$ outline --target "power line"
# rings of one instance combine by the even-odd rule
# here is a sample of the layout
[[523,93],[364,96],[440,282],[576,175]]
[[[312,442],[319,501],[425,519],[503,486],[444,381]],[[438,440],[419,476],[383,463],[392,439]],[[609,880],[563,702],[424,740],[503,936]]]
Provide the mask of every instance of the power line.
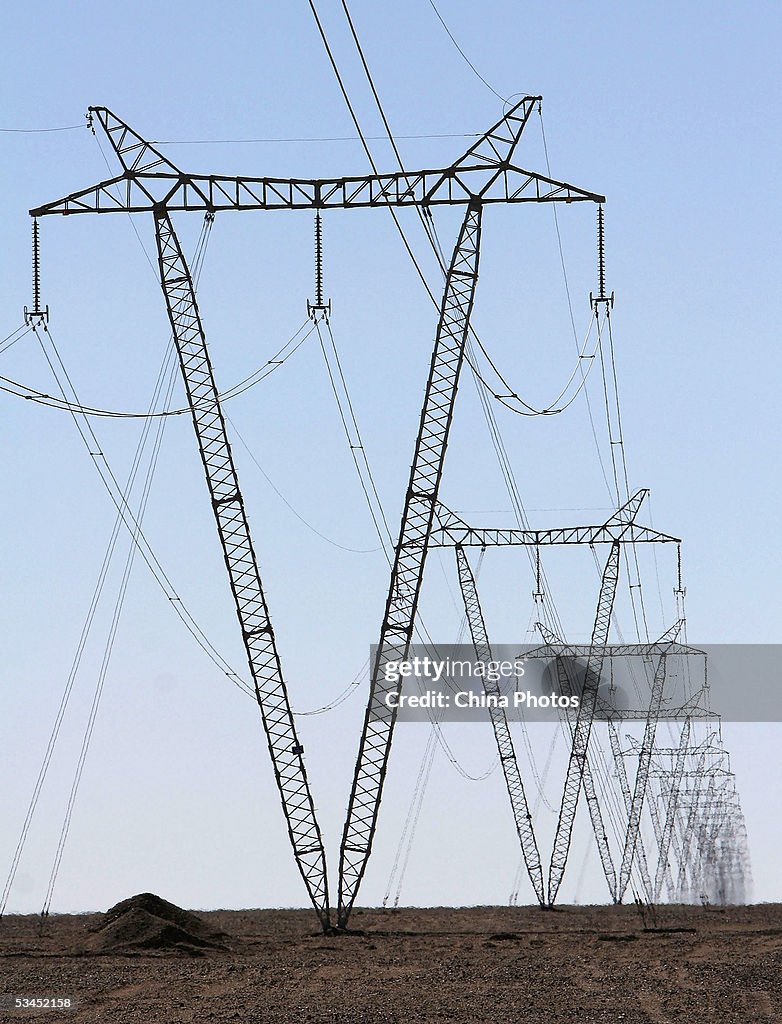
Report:
[[[295,137],[283,138],[279,137],[259,138],[175,140],[151,140],[152,145],[211,145],[234,144],[287,144],[310,143],[361,142],[361,137],[357,135],[352,136],[312,137]],[[399,135],[398,138],[410,141],[415,140],[423,140],[469,138],[479,138],[481,133],[424,133],[418,134]],[[387,141],[386,136],[364,136],[369,141]]]
[[320,531],[302,515],[298,511],[278,488],[266,472],[231,418],[226,415],[226,420],[231,426],[233,432],[237,437],[253,463],[272,489],[295,517],[313,533],[326,542],[334,547],[347,552],[364,554],[377,552],[381,548],[360,549],[341,544]]
[[[367,79],[401,171],[405,173],[403,161],[395,142],[346,2],[342,0],[342,5]],[[497,424],[486,396],[493,393],[478,370],[471,342],[468,341],[466,359],[472,370],[477,385],[479,380],[483,390],[478,386],[479,395],[495,441],[495,449],[501,441]],[[433,220],[427,221],[421,210],[417,208],[419,219],[437,258],[441,271],[445,275],[445,261]],[[439,309],[439,305],[413,252],[394,210],[390,209],[399,234],[422,282],[433,304]],[[357,129],[361,134],[361,129],[314,6],[310,0],[317,23],[342,92]],[[439,739],[451,762],[464,777],[475,780],[486,777],[498,766],[498,760],[481,776],[471,776],[463,769],[448,745],[437,722],[429,715]],[[369,146],[364,141],[364,147],[368,158],[375,172],[376,168]],[[420,629],[427,636],[430,646],[434,645],[419,615]],[[475,331],[472,327],[470,331],[484,352],[488,356]],[[508,473],[512,474],[506,452],[505,461]],[[509,387],[497,369],[493,366],[500,379]],[[539,780],[536,776],[539,792],[543,796]],[[501,466],[503,461],[498,450]]]
[[335,709],[347,700],[358,688],[368,670],[370,661],[369,656],[358,672],[349,683],[338,695],[325,705],[314,709],[303,711],[293,712],[298,717],[308,717],[317,716]]
[[[4,913],[39,800],[59,736],[64,716],[68,706],[97,610],[106,582],[111,562],[123,523],[122,507],[129,508],[129,501],[153,421],[151,417],[146,417],[126,484],[120,489],[121,505],[117,509],[117,514],[77,645],[44,756],[28,807],[3,891],[0,897],[0,918]],[[168,390],[163,400],[164,406],[170,399],[175,373],[174,350],[170,345],[166,351],[158,375],[149,407],[150,412],[157,406],[162,392],[163,382],[168,372],[169,376]],[[206,241],[203,228],[194,256],[195,278],[199,280],[206,249]],[[57,383],[62,388],[59,378],[34,324],[27,329],[34,332]],[[70,378],[46,326],[44,326],[66,378],[70,383]],[[181,619],[184,608],[179,598],[168,594],[169,599],[179,601],[179,606],[174,605]],[[132,535],[131,551],[137,546],[140,527]],[[244,688],[249,696],[254,696],[251,690],[239,681],[234,672],[234,681]],[[158,438],[162,440],[162,429],[166,420],[158,420]],[[67,836],[69,815],[66,811],[66,820],[63,827]],[[209,653],[203,642],[196,636],[200,646]],[[78,427],[78,421],[72,410],[72,415]],[[55,878],[57,868],[53,867]],[[75,410],[79,406],[72,403]],[[72,801],[68,802],[72,811]],[[215,661],[219,668],[225,669]],[[136,517],[140,523],[140,515]]]
[[[394,542],[383,504],[379,494],[358,424],[348,386],[330,324],[328,320],[326,322],[337,369],[332,369],[330,356],[323,340],[318,320],[318,331],[331,389],[335,399],[345,434],[366,503],[387,562],[391,567]],[[439,722],[429,713],[430,720],[438,742],[455,770],[465,779],[471,781],[481,781],[489,776],[499,764],[498,759],[483,773],[474,775],[464,769],[445,738]],[[436,652],[436,647],[419,612],[415,629],[417,638]],[[361,452],[361,459],[356,453]]]
[[[470,325],[470,333],[509,394],[505,397],[498,395],[485,379],[478,368],[474,353],[468,352],[466,357],[473,373],[492,396],[505,407],[519,415],[555,415],[565,409],[539,410],[522,400],[490,358],[474,327]],[[373,172],[378,175],[378,168],[368,144],[368,138],[363,132],[313,1],[309,0],[310,6],[342,95],[359,136]],[[342,5],[367,79],[400,169],[404,175],[405,171],[403,162],[381,102],[346,2],[342,0]],[[393,207],[388,208],[406,251],[434,307],[439,310],[439,302],[430,286]],[[430,211],[423,212],[419,206],[416,211],[437,259],[441,272],[445,275],[445,262]],[[508,402],[508,397],[517,401],[523,408],[518,410]],[[575,394],[568,405],[576,398]]]
[[[121,517],[117,514],[77,645],[57,712],[26,814],[0,901],[0,917],[4,913],[39,800],[59,736],[64,716],[68,706],[97,610],[107,579],[110,566],[122,526]],[[125,500],[129,500],[142,457],[151,424],[148,420],[141,434],[123,493]],[[150,407],[154,408],[159,399],[167,367],[173,367],[171,352],[167,352],[159,372]]]
[[80,406],[75,390],[58,350],[54,346],[52,335],[48,326],[44,325],[43,329],[52,346],[61,370],[60,374],[44,348],[48,364],[62,392],[66,397],[66,383],[71,392],[72,415],[78,431],[106,489],[125,526],[134,537],[141,554],[178,616],[201,648],[213,662],[236,686],[255,697],[254,692],[210,642],[174,587],[126,500],[89,420],[88,416],[74,411]]
[[29,333],[32,328],[27,324],[23,324],[0,341],[0,354],[4,353]]
[[[578,336],[575,324],[575,318],[567,271],[561,234],[556,207],[556,204],[552,204],[554,222],[565,291],[574,341],[578,351]],[[609,496],[613,497],[602,455],[588,390],[585,388],[584,392],[589,421],[600,468]],[[548,175],[551,176],[551,167],[541,105],[538,110],[545,159]],[[582,366],[582,377],[585,376]]]
[[[132,534],[130,541],[119,589],[99,671],[89,715],[63,821],[42,910],[44,916],[48,915],[65,847],[70,830],[75,805],[115,644],[117,634],[137,549],[136,536]],[[160,452],[166,420],[158,420],[156,427],[156,433],[136,516],[139,530],[147,507],[152,483]],[[165,400],[170,400],[176,378],[176,362],[170,359]],[[148,420],[139,447],[140,451],[146,443],[145,433],[148,437]]]
[[6,127],[0,128],[0,132],[5,133],[33,134],[59,132],[80,129],[87,127],[86,123],[82,123],[75,125],[61,126],[45,128],[8,128]]
[[[506,452],[500,436],[493,410],[488,402],[487,393],[492,394],[476,367],[472,343],[468,340],[466,359],[473,372],[479,396],[495,447],[512,499],[514,490],[518,499],[517,508],[521,509],[521,502]],[[402,172],[405,173],[402,159],[394,139],[347,5],[346,0],[342,0],[342,5],[371,90]],[[312,0],[310,4],[341,90],[357,129],[361,133],[359,122],[349,98]],[[439,304],[424,275],[392,207],[391,212],[399,234],[421,280],[435,307],[439,309]],[[424,218],[422,211],[418,209],[419,218],[437,259],[442,272],[445,273],[445,262],[433,221],[429,222]],[[433,720],[433,724],[450,759],[464,777],[471,778],[461,767],[442,736],[438,724]],[[364,147],[372,167],[376,170],[371,152],[365,141]],[[431,639],[421,621],[421,629],[434,647]],[[487,777],[496,766],[496,762],[482,777]],[[471,329],[473,335],[481,345],[476,333]],[[478,380],[483,387],[478,387]]]
[[[65,399],[45,393],[7,377],[0,375],[0,390],[35,403],[65,411],[104,418],[127,419],[160,419],[190,413],[190,406],[156,411],[137,412],[106,409],[85,404],[77,405]],[[293,356],[314,331],[314,325],[294,345],[299,335],[309,321],[305,321],[288,341],[254,372],[220,394],[221,403],[227,401],[243,394],[270,376]],[[0,354],[5,350],[0,347]]]
[[[520,415],[557,415],[564,411],[573,403],[583,387],[592,365],[594,353],[587,357],[589,368],[584,374],[582,362],[591,328],[591,317],[583,352],[577,344],[578,361],[565,386],[554,401],[543,409],[536,408],[522,399],[498,368],[471,323],[469,330],[471,334],[491,368],[508,392],[505,396],[498,394],[488,383],[478,368],[474,353],[467,351],[467,361],[473,373],[492,396],[511,412]],[[401,171],[405,173],[404,164],[384,109],[347,4],[347,0],[340,0],[364,71],[386,132]],[[444,276],[446,262],[431,213],[416,206],[416,212]],[[417,259],[414,254],[393,208],[390,208],[396,227],[418,274],[434,306],[439,309],[439,303],[428,283]],[[581,367],[582,382],[573,395],[560,409],[556,407],[578,372]],[[358,130],[358,122],[352,107],[347,100],[346,92],[332,56],[332,64]],[[365,142],[365,149],[376,174],[377,168]],[[508,398],[518,402],[522,409],[518,409],[509,403]],[[326,39],[321,27],[321,35]]]
[[[340,367],[339,376],[342,387],[342,394],[337,384],[337,376],[332,369],[330,360],[320,328],[320,323],[316,321],[318,335],[331,389],[335,399],[345,435],[361,488],[386,560],[391,565],[390,550],[393,546],[393,539],[368,460],[345,380]],[[333,353],[337,352],[329,325]],[[360,459],[358,452],[363,453]]]
[[501,102],[507,103],[508,99],[500,94],[484,77],[468,57],[465,52],[459,44],[445,21],[433,0],[429,0],[430,5],[442,26],[453,44],[459,53],[476,76]]

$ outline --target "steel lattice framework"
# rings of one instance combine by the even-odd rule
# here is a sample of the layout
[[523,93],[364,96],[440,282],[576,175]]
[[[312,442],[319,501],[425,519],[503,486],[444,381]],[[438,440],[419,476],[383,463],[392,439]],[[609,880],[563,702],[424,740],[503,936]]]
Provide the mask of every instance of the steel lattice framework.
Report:
[[[603,871],[612,900],[617,901],[616,874],[598,798],[591,763],[592,750],[588,750],[583,762],[583,787]],[[570,695],[578,694],[577,680],[572,677],[573,659],[562,657],[559,653],[556,657],[557,678],[561,692]],[[538,628],[549,643],[558,649],[563,646],[557,637],[539,622]],[[571,712],[566,718],[570,730],[571,746],[575,738],[575,718]],[[599,694],[595,693],[595,712],[599,709],[604,712],[611,709],[601,701]],[[604,659],[609,648],[606,644],[602,649]],[[585,657],[590,655],[590,646],[585,646]],[[525,653],[525,657],[538,657],[534,650],[530,656]]]
[[680,741],[676,756],[666,810],[666,814],[659,854],[659,860],[654,882],[654,890],[655,902],[659,901],[664,878],[669,866],[669,858],[678,808],[679,791],[683,776],[691,730],[691,723],[688,718],[683,725],[680,736]]
[[123,173],[30,211],[32,216],[149,212],[154,216],[160,260],[161,282],[180,357],[181,366],[247,654],[253,672],[272,759],[296,859],[324,928],[330,927],[325,858],[299,742],[296,733],[236,474],[220,409],[189,268],[177,240],[170,215],[177,211],[250,211],[452,206],[467,207],[448,273],[393,570],[341,850],[338,925],[345,928],[371,850],[395,720],[379,703],[378,672],[387,653],[409,645],[430,537],[477,278],[482,210],[485,205],[539,202],[604,202],[603,196],[522,168],[514,160],[515,149],[540,97],[526,96],[511,108],[455,162],[446,168],[324,179],[231,176],[185,172],[106,107],[91,107],[90,114],[106,133]]
[[[633,866],[637,865],[644,896],[651,903],[659,901],[664,884],[669,900],[744,901],[749,890],[751,875],[745,825],[727,753],[720,745],[691,746],[693,721],[719,723],[719,717],[709,709],[707,684],[690,695],[679,707],[665,706],[664,717],[683,721],[678,746],[669,750],[654,746],[656,730],[661,715],[668,657],[700,657],[706,663],[705,652],[678,642],[685,620],[680,619],[654,643],[606,644],[619,558],[609,556],[602,582],[591,644],[568,644],[541,623],[537,624],[545,644],[523,652],[524,658],[555,660],[561,693],[576,693],[575,671],[579,676],[586,662],[586,676],[579,713],[582,725],[569,719],[572,747],[549,876],[548,903],[553,904],[564,872],[579,792],[583,788],[603,869],[612,898],[621,903],[628,886]],[[439,502],[431,546],[455,547],[464,599],[475,647],[490,658],[490,648],[474,581],[463,545],[485,547],[561,545],[611,543],[613,555],[623,543],[656,543],[681,545],[678,539],[638,525],[634,520],[647,491],[639,491],[604,524],[539,530],[476,528]],[[627,817],[618,881],[594,782],[589,732],[596,714],[606,720],[615,769]],[[653,670],[647,708],[621,708],[600,696],[597,687],[604,659],[642,657]],[[644,720],[643,740],[631,740],[632,756],[639,758],[631,791],[616,722]],[[642,810],[649,812],[657,845],[657,862],[653,879],[641,835]],[[663,793],[663,821],[656,800],[649,795],[653,778],[669,783]],[[659,767],[653,758],[670,757],[671,768]],[[695,767],[687,768],[688,758],[700,757]],[[684,780],[693,780],[692,790],[682,790]],[[679,862],[676,881],[672,868]]]
[[[630,789],[629,783],[618,731],[613,720],[608,720],[608,726],[610,745],[626,811],[628,816],[628,821],[632,820],[633,808],[633,794]],[[643,843],[637,843],[637,837],[632,846],[633,852],[630,859],[631,866],[633,857],[638,861],[640,875],[646,901],[651,904],[653,900],[653,888],[645,849]],[[620,870],[620,881],[616,893],[616,902],[621,903],[623,898],[626,885],[622,886],[622,879],[625,866],[625,853]],[[628,844],[626,837],[625,852]],[[640,813],[639,815],[639,831],[640,829]]]
[[[495,738],[527,871],[540,904],[546,906],[546,894],[532,817],[529,813],[522,779],[504,707],[488,708],[495,734]],[[456,549],[459,580],[473,644],[478,660],[485,662],[492,659],[491,649],[474,577],[464,550],[457,545]],[[583,785],[601,861],[611,896],[615,900],[616,888],[615,872],[588,756],[583,763]],[[577,691],[563,658],[557,658],[558,679],[561,693],[572,695]],[[486,693],[499,693],[499,686],[483,676]],[[567,716],[572,741],[576,719]]]

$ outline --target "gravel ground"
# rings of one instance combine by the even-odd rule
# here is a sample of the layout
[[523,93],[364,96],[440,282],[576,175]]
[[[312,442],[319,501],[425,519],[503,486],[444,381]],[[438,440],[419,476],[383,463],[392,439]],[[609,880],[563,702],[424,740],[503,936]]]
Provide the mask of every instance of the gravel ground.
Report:
[[75,1022],[241,1022],[358,1024],[362,1022],[490,1022],[494,1024],[594,1024],[782,1022],[782,905],[735,908],[661,907],[645,927],[635,907],[566,907],[551,913],[531,908],[357,910],[351,921],[357,933],[331,937],[317,933],[314,915],[305,911],[216,911],[199,914],[209,927],[228,934],[228,951],[183,949],[134,951],[95,950],[95,930],[101,915],[52,915],[43,926],[35,916],[7,916],[0,925],[0,988],[6,995],[72,997],[76,1010],[0,1010],[0,1020],[56,1019]]

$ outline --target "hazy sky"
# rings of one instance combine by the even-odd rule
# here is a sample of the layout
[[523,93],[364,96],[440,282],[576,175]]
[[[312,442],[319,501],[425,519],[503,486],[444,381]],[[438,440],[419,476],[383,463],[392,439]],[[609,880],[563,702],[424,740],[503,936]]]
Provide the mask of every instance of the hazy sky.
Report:
[[[552,174],[606,196],[607,258],[631,485],[650,487],[654,526],[682,538],[691,642],[779,642],[779,504],[778,95],[779,6],[771,3],[471,4],[440,1],[442,13],[475,66],[500,94],[541,93]],[[290,855],[257,709],[203,655],[140,560],[133,571],[52,908],[95,909],[145,889],[189,907],[300,905],[305,895]],[[335,138],[354,134],[307,4],[48,4],[32,2],[5,11],[5,36],[13,41],[2,67],[3,129],[80,125],[88,104],[107,105],[187,170],[316,176],[364,173],[368,163],[358,141],[191,144],[203,140]],[[327,704],[357,674],[379,632],[388,566],[377,547],[315,339],[311,338],[277,374],[226,405],[264,474],[234,437],[234,449],[292,700],[301,712]],[[3,395],[3,647],[0,879],[10,862],[112,527],[113,509],[68,414]],[[392,526],[397,527],[437,320],[386,211],[332,211],[324,218],[326,292],[359,423]],[[84,403],[129,411],[146,408],[168,343],[166,312],[148,257],[155,250],[150,217],[122,217],[47,218],[42,222],[43,298],[50,306],[52,334]],[[307,213],[223,214],[213,229],[198,293],[219,385],[227,388],[260,366],[302,325],[313,290],[312,217]],[[492,355],[524,398],[543,406],[559,391],[574,365],[574,343],[551,206],[486,209],[475,324]],[[351,11],[407,167],[444,166],[470,145],[468,138],[403,138],[481,132],[501,115],[501,103],[468,68],[425,0],[404,0],[393,7],[354,2]],[[461,724],[445,731],[458,765],[437,753],[401,899],[403,903],[506,903],[518,860],[515,835],[498,771],[477,782],[494,761],[489,727]],[[168,420],[145,523],[151,543],[184,600],[217,648],[243,671],[242,648],[190,421]],[[109,176],[98,142],[117,173],[105,140],[83,129],[49,133],[3,132],[2,338],[18,326],[30,297],[28,209]],[[609,505],[583,395],[562,417],[532,419],[496,412],[534,525],[602,521]],[[40,910],[98,673],[127,544],[124,534],[78,677],[9,908]],[[725,726],[747,818],[758,900],[780,899],[779,725]],[[336,711],[298,719],[335,885],[338,845],[366,695],[366,681]],[[464,378],[441,497],[492,524],[511,523],[510,507],[472,382]],[[377,841],[359,901],[382,900],[429,730],[409,723],[398,728]],[[534,579],[521,552],[489,552],[481,580],[491,636],[504,643],[528,640]],[[586,203],[558,209],[577,336],[587,330],[595,281],[595,210]],[[589,634],[597,580],[589,552],[571,550],[547,561],[554,596],[571,640]],[[383,135],[337,2],[322,0],[319,7],[365,132]],[[453,642],[459,625],[454,566],[433,556],[422,611],[437,641]],[[674,619],[675,555],[668,549],[641,559],[651,631],[661,633]],[[581,812],[563,899],[602,900],[606,895]],[[2,355],[2,374],[50,393],[56,387],[34,339],[27,338]],[[100,419],[94,428],[117,477],[125,477],[141,428],[138,420]],[[546,172],[540,125],[534,118],[517,154],[522,165]],[[432,282],[436,268],[412,210],[400,217]],[[588,384],[602,452],[608,457],[598,374]],[[555,751],[545,798],[554,807],[565,761],[561,741]],[[450,252],[461,212],[436,212],[438,233]],[[190,252],[202,219],[193,213],[175,221]],[[550,731],[529,729],[539,767],[548,757]],[[622,635],[634,635],[625,587],[617,609]],[[394,169],[388,144],[372,142],[378,166]],[[556,819],[543,803],[539,831],[550,835]]]

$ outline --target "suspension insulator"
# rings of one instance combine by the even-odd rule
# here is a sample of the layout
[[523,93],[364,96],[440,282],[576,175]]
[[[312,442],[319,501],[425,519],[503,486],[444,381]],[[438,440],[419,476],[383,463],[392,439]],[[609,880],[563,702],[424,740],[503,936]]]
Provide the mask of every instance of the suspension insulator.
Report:
[[536,588],[532,595],[534,601],[542,603],[545,597],[545,592],[542,588],[541,583],[541,570],[540,551],[539,547],[536,547]]
[[307,302],[308,316],[316,322],[321,318],[327,319],[331,312],[331,301],[324,302],[323,293],[323,251],[322,224],[320,212],[318,209],[315,216],[315,299],[314,303]]
[[24,307],[25,324],[31,324],[48,321],[49,313],[48,305],[41,309],[40,298],[41,291],[40,280],[40,249],[39,226],[37,218],[34,218],[32,224],[32,284],[33,308]]
[[590,291],[590,303],[596,314],[601,303],[605,304],[606,308],[613,307],[614,301],[614,293],[606,295],[605,276],[605,242],[604,209],[601,203],[597,210],[597,245],[598,267],[598,295],[594,296]]

